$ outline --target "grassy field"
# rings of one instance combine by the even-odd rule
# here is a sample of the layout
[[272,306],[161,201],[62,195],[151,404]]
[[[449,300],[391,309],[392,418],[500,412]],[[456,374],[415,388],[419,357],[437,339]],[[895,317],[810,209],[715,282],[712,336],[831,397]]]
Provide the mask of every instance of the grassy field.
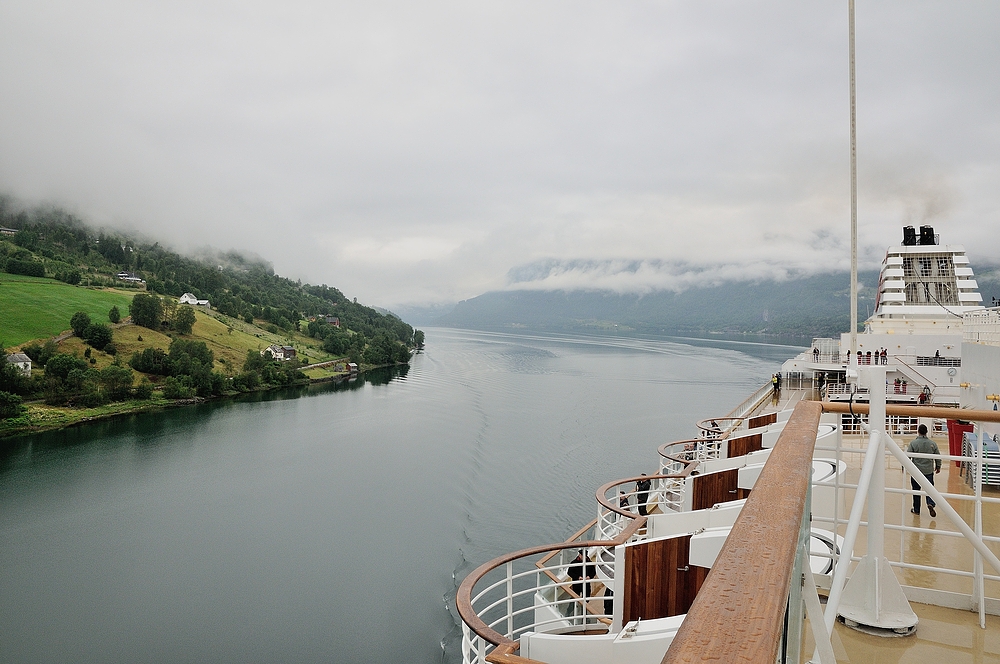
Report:
[[[108,322],[107,315],[112,306],[118,306],[123,317],[128,316],[128,308],[134,293],[110,289],[103,290],[72,286],[52,279],[0,274],[0,342],[7,347],[15,347],[32,340],[49,338],[69,329],[69,320],[76,311],[86,311],[95,322]],[[322,350],[320,341],[296,332],[281,332],[274,334],[254,325],[213,312],[197,310],[195,324],[189,339],[204,341],[216,356],[216,370],[230,374],[242,367],[248,350],[259,351],[272,344],[293,345],[299,352],[300,360],[307,364],[334,359]],[[136,326],[126,326],[114,330],[114,342],[120,354],[127,358],[135,351],[148,347],[168,348],[172,338],[164,334]],[[82,355],[86,347],[81,340],[71,337],[60,344],[60,352]],[[110,364],[113,357],[94,351],[98,369]]]
[[[334,358],[322,350],[318,341],[297,333],[273,334],[249,324],[214,313],[210,315],[198,309],[191,335],[174,335],[179,338],[205,342],[214,355],[216,360],[214,369],[226,375],[234,375],[239,373],[245,361],[248,349],[257,353],[272,344],[293,345],[299,352],[299,358],[304,362],[321,362]],[[127,325],[113,330],[113,339],[119,355],[126,361],[136,352],[148,347],[154,347],[167,351],[172,340],[171,336],[136,325]],[[80,338],[70,337],[59,344],[60,352],[82,356],[87,346]],[[102,369],[111,364],[114,358],[102,352],[92,351],[96,368]]]
[[0,275],[0,342],[6,346],[15,346],[31,340],[51,337],[69,329],[69,320],[76,311],[86,311],[95,322],[108,322],[108,313],[112,306],[118,306],[123,318],[128,315],[128,308],[134,293],[125,291],[92,289],[70,285],[51,279],[4,274]]

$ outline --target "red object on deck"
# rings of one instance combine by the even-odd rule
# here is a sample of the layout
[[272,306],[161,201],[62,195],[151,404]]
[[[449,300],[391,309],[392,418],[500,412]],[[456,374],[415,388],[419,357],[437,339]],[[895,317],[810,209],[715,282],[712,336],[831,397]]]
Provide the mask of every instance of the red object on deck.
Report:
[[[962,452],[964,432],[973,432],[975,426],[971,423],[965,424],[960,424],[958,420],[948,419],[947,423],[949,443],[949,453],[953,456],[961,456]],[[959,466],[961,462],[955,461],[955,465]]]

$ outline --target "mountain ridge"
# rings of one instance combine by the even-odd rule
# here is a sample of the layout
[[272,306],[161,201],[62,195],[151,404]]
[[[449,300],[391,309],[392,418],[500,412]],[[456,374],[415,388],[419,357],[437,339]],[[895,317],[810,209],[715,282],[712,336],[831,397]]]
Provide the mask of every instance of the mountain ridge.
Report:
[[[627,331],[645,334],[684,334],[777,335],[807,338],[839,335],[850,328],[850,273],[833,272],[779,281],[749,281],[690,288],[680,292],[658,291],[642,294],[627,294],[594,290],[528,290],[492,291],[456,304],[453,310],[430,321],[432,325],[490,330],[527,329],[541,331]],[[874,310],[878,271],[859,272],[858,321],[864,321]],[[1000,283],[988,277],[979,284],[986,305],[1000,295]]]

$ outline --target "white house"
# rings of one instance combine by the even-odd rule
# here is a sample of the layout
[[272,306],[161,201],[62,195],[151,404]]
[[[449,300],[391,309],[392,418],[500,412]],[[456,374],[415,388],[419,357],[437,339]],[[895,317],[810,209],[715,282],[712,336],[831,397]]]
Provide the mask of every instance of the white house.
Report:
[[195,306],[202,306],[211,310],[210,301],[206,299],[198,299],[194,294],[187,292],[182,295],[179,299],[180,304],[187,304]]
[[281,361],[288,361],[297,357],[297,351],[291,346],[270,345],[260,353],[263,357],[268,352],[270,352],[273,359]]
[[126,282],[144,284],[145,282],[141,277],[137,276],[134,272],[129,272],[123,271],[116,274],[117,278]]
[[7,362],[18,367],[22,374],[26,376],[30,376],[31,370],[31,359],[23,353],[14,353],[6,356]]

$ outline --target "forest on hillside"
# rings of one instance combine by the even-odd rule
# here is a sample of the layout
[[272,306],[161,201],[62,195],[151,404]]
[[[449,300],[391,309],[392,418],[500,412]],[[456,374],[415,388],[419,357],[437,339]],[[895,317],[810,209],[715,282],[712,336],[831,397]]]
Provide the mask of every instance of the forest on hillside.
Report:
[[[368,340],[379,338],[414,346],[414,329],[395,315],[381,313],[346,296],[336,288],[325,285],[309,285],[277,275],[269,263],[231,251],[200,258],[184,256],[156,242],[133,237],[123,232],[94,229],[72,214],[55,207],[22,208],[10,197],[0,196],[0,226],[13,230],[14,235],[0,235],[0,270],[16,274],[53,277],[68,283],[121,288],[143,288],[116,278],[118,272],[128,272],[145,281],[144,288],[150,292],[177,297],[187,292],[210,301],[213,308],[223,314],[251,322],[256,318],[284,330],[297,329],[302,319],[325,315],[338,318],[342,327],[363,335]],[[328,325],[308,330],[314,336],[332,333]]]

